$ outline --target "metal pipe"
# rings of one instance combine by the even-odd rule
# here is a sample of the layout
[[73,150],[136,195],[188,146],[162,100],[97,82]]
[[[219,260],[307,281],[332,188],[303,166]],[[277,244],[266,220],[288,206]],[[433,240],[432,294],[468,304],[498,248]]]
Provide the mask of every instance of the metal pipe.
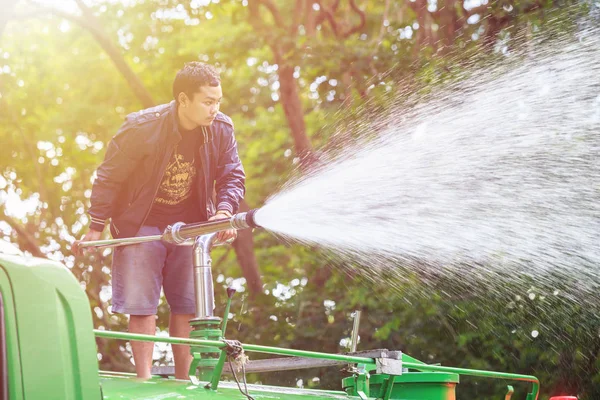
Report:
[[233,295],[236,293],[236,290],[228,286],[227,291],[227,297],[228,297],[224,313],[223,321],[221,331],[222,329],[222,337],[225,337],[226,330],[231,303]]
[[[274,354],[303,357],[325,359],[362,364],[376,364],[375,358],[365,357],[351,356],[340,354],[333,354],[292,349],[288,349],[266,346],[246,344],[242,344],[243,350],[270,354]],[[491,371],[450,367],[405,361],[403,360],[403,366],[409,368],[421,371],[431,371],[457,373],[465,375],[504,379],[508,379],[531,382],[539,385],[539,381],[535,376]],[[182,344],[222,348],[226,346],[224,342],[216,340],[208,340],[167,337],[158,337],[151,335],[137,334],[99,330],[94,330],[96,337],[100,337],[117,339]]]
[[8,378],[9,374],[8,369],[8,362],[7,347],[5,339],[6,335],[6,331],[4,313],[4,303],[1,291],[0,294],[0,383],[3,383],[0,386],[0,399],[8,399]]
[[142,243],[159,240],[180,245],[188,243],[189,240],[194,239],[198,236],[233,229],[238,230],[261,227],[255,222],[255,215],[259,209],[254,209],[247,212],[238,213],[227,219],[187,224],[179,222],[167,227],[162,235],[155,235],[138,237],[114,239],[79,242],[79,248],[99,248],[114,247]]
[[[539,394],[539,380],[535,376],[491,371],[448,367],[405,361],[403,359],[403,366],[413,369],[423,371],[446,372],[499,379],[507,379],[520,381],[531,382],[532,384],[531,399],[537,399]],[[296,356],[312,358],[336,360],[353,363],[374,365],[376,362],[374,358],[361,357],[338,354],[332,354],[280,348],[256,345],[242,344],[244,350],[264,353]],[[225,342],[214,340],[207,340],[164,337],[157,337],[152,335],[136,334],[98,330],[93,330],[96,337],[154,342],[159,342],[175,344],[181,344],[221,348],[226,347]]]
[[403,362],[403,366],[421,371],[446,372],[474,376],[501,379],[510,379],[520,381],[533,382],[535,391],[539,385],[539,380],[535,376],[500,372],[483,370],[468,369],[462,368],[441,366],[408,362]]
[[[95,337],[153,342],[201,346],[219,348],[227,347],[225,343],[219,340],[194,339],[173,337],[159,337],[152,335],[138,334],[100,330],[94,330]],[[243,350],[270,354],[274,354],[315,358],[329,359],[343,361],[348,363],[375,364],[375,362],[372,358],[323,353],[299,350],[247,344],[242,344]]]
[[135,244],[148,242],[152,241],[161,240],[162,235],[150,235],[152,236],[133,237],[129,238],[113,239],[101,240],[93,241],[79,242],[79,247],[82,248],[105,248],[122,246]]
[[354,318],[353,327],[351,335],[351,342],[350,351],[352,352],[356,352],[358,341],[358,335],[360,323],[361,311],[357,309],[354,313]]
[[211,267],[212,261],[210,256],[210,252],[216,241],[217,236],[216,232],[208,235],[197,236],[193,249],[194,280],[196,299],[196,311],[195,318],[199,319],[214,318],[214,294],[213,281]]

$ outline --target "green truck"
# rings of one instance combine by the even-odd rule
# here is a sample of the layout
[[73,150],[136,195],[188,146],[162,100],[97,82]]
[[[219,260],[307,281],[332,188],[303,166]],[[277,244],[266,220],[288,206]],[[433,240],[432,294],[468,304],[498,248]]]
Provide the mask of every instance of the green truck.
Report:
[[[382,350],[343,354],[330,354],[236,343],[224,339],[224,326],[215,325],[216,317],[210,317],[212,322],[197,329],[190,339],[167,338],[94,330],[89,301],[76,279],[64,265],[50,260],[26,256],[11,245],[0,241],[0,400],[63,399],[221,399],[279,399],[322,398],[339,399],[456,400],[455,388],[462,374],[530,382],[530,391],[526,400],[537,400],[540,382],[533,376],[454,368],[423,363],[401,352]],[[137,380],[134,375],[121,372],[99,371],[95,337],[131,340],[145,340],[191,344],[194,361],[189,380],[178,380],[168,376],[156,376],[146,381]],[[241,349],[245,352],[259,352],[285,356],[268,360],[251,361],[245,365],[247,371],[291,369],[340,364],[349,366],[349,376],[343,379],[341,391],[330,391],[243,384],[243,372],[231,378],[233,372],[226,361]],[[513,389],[509,385],[507,393],[500,396],[510,400]]]

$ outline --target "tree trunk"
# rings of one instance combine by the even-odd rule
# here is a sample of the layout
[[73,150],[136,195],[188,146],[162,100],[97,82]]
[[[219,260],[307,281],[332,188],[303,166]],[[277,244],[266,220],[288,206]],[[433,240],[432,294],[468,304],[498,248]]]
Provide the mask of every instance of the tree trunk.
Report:
[[304,20],[305,20],[304,26],[305,28],[306,36],[311,37],[315,37],[316,33],[316,27],[315,12],[313,9],[313,1],[306,1],[304,5],[305,5],[304,16],[305,16]]
[[[254,251],[254,244],[252,230],[250,229],[239,230],[237,239],[233,243],[233,247],[236,253],[237,259],[249,289],[251,296],[262,292],[262,282],[257,261]],[[245,200],[241,201],[239,209],[239,212],[245,212],[251,209]]]
[[296,81],[294,77],[294,66],[289,64],[282,56],[283,51],[277,48],[273,48],[273,52],[275,57],[275,61],[279,67],[278,71],[279,75],[281,103],[284,109],[285,115],[289,125],[294,143],[296,153],[299,157],[303,158],[309,154],[312,148],[310,141],[306,133],[306,129],[303,109]]
[[414,2],[409,3],[410,6],[416,14],[416,18],[419,25],[419,29],[415,31],[416,38],[415,43],[412,54],[414,58],[418,58],[420,51],[425,47],[429,45],[433,45],[433,41],[430,35],[431,31],[430,26],[428,26],[428,20],[429,12],[427,9],[427,0],[417,0]]
[[449,52],[454,43],[456,38],[456,34],[458,26],[458,17],[456,11],[456,0],[446,0],[444,7],[439,11],[440,15],[440,26],[443,30],[444,34],[444,48],[442,49],[442,53],[445,54]]

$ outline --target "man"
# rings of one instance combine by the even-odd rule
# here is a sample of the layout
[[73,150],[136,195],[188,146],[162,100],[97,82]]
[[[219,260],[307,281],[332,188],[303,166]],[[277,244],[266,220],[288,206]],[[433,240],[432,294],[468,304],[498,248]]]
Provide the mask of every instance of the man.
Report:
[[[187,223],[227,218],[235,213],[245,191],[245,175],[238,153],[231,119],[219,111],[222,94],[219,74],[214,67],[200,62],[191,62],[178,72],[173,84],[173,102],[128,115],[119,131],[109,143],[103,163],[99,166],[93,187],[89,212],[91,219],[90,230],[81,241],[99,240],[106,221],[110,219],[110,231],[116,238],[160,234],[167,225],[180,221]],[[195,316],[195,305],[191,247],[170,245],[158,241],[115,248],[112,270],[113,312],[130,314],[129,332],[155,335],[157,308],[162,287],[171,310],[169,330],[171,336],[188,338],[190,330],[188,321]],[[153,343],[133,341],[132,346],[137,376],[149,379],[152,363]],[[175,375],[177,379],[187,379],[191,357],[188,346],[174,345]],[[218,240],[224,241],[235,238],[235,230],[218,233]],[[74,251],[80,254],[80,249],[75,242]]]

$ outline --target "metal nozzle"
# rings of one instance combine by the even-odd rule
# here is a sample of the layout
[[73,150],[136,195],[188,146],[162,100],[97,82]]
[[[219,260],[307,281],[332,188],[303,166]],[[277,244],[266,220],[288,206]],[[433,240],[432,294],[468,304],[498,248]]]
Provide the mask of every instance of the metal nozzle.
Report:
[[254,209],[247,212],[244,212],[233,215],[231,218],[206,222],[188,224],[184,224],[180,222],[167,227],[161,239],[170,243],[180,244],[190,239],[203,235],[231,229],[239,230],[259,227],[254,220],[254,216],[258,210]]
[[260,226],[256,223],[255,219],[255,215],[259,209],[252,209],[251,211],[239,213],[233,216],[231,220],[231,224],[233,228],[238,230],[242,229],[253,228],[259,228]]

